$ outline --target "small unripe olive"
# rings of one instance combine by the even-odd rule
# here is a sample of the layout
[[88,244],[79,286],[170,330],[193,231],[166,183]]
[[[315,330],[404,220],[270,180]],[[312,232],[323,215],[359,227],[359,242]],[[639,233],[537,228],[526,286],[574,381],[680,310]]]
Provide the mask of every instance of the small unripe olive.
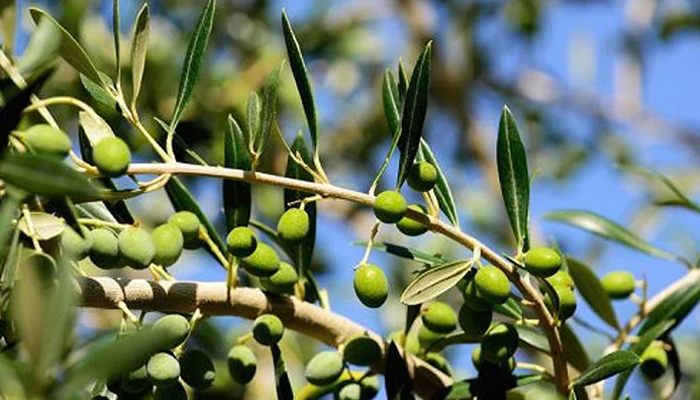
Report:
[[510,295],[510,283],[507,277],[501,270],[494,266],[487,266],[479,269],[474,278],[477,293],[484,299],[495,305],[505,303],[508,299]]
[[183,236],[184,242],[186,248],[192,248],[198,245],[200,224],[199,218],[193,213],[189,211],[180,211],[171,216],[168,220],[168,222],[177,226],[180,230]]
[[252,330],[255,340],[262,345],[271,346],[279,342],[284,334],[284,326],[281,320],[276,315],[270,314],[263,314],[257,318],[254,322]]
[[481,350],[483,358],[495,364],[500,364],[507,361],[514,354],[518,347],[519,337],[517,332],[513,326],[501,323],[498,323],[489,329],[484,336],[481,345]]
[[483,311],[477,311],[471,308],[466,303],[461,306],[459,311],[458,320],[460,326],[466,334],[479,337],[487,331],[491,323],[493,314],[491,310]]
[[444,337],[444,334],[438,333],[433,331],[426,327],[427,326],[422,325],[418,331],[418,341],[422,349],[428,349],[436,342]]
[[119,248],[117,235],[109,229],[105,228],[98,228],[89,232],[89,236],[92,243],[89,253],[90,260],[98,267],[104,269],[109,269],[117,267],[119,264]]
[[152,383],[157,386],[166,386],[171,385],[179,379],[180,375],[180,365],[178,360],[170,354],[165,352],[154,354],[149,360],[146,367],[149,378]]
[[305,371],[306,380],[310,383],[317,386],[323,386],[328,385],[336,381],[340,376],[344,368],[344,365],[342,357],[340,353],[335,351],[325,351],[317,354],[308,362]]
[[449,362],[446,358],[439,354],[434,352],[429,352],[425,357],[425,361],[442,372],[451,377],[453,372]]
[[306,237],[309,232],[310,223],[308,214],[304,210],[297,208],[293,208],[286,211],[279,219],[277,227],[278,237],[284,241],[290,243],[297,243]]
[[253,351],[246,346],[240,345],[236,345],[230,349],[227,358],[229,372],[233,380],[240,384],[244,385],[250,382],[256,373],[257,367],[257,359]]
[[260,282],[265,289],[275,293],[282,294],[291,293],[295,285],[298,281],[298,275],[295,268],[287,262],[281,261],[279,265],[279,270],[271,276],[267,278],[260,278]]
[[564,286],[568,287],[573,290],[575,288],[575,284],[573,279],[569,273],[561,269],[551,276],[546,278],[546,280],[550,285],[555,286]]
[[445,303],[438,301],[436,301],[429,304],[421,316],[424,325],[429,329],[437,333],[450,333],[456,328],[457,322],[457,316],[452,307]]
[[[179,382],[175,382],[174,384],[167,386],[158,386],[154,389],[153,394],[153,400],[188,400],[187,393],[183,385]],[[118,398],[121,399],[121,397]]]
[[641,356],[641,371],[643,372],[644,376],[651,380],[655,380],[661,377],[665,372],[668,366],[668,356],[661,342],[654,342],[647,347]]
[[422,161],[413,164],[409,171],[408,178],[407,176],[408,185],[413,189],[420,192],[426,192],[432,189],[438,180],[438,174],[436,169],[430,162]]
[[375,363],[381,358],[382,352],[381,348],[375,340],[367,336],[356,336],[346,343],[343,349],[343,356],[345,361],[351,364],[362,366],[369,366]]
[[374,398],[379,392],[380,385],[379,380],[376,375],[374,375],[365,377],[360,380],[361,394],[361,400],[370,400]]
[[165,223],[155,228],[151,234],[156,249],[153,262],[159,265],[166,267],[175,263],[181,255],[184,243],[184,239],[179,228],[173,224],[169,223]]
[[180,358],[181,372],[182,380],[191,387],[197,389],[206,389],[212,386],[216,377],[216,372],[215,367],[210,357],[202,351],[192,349],[186,351]]
[[108,137],[100,140],[93,149],[93,158],[95,165],[102,174],[111,177],[117,177],[125,174],[131,161],[131,153],[127,144],[121,139],[117,137]]
[[[429,229],[421,223],[404,216],[397,224],[397,228],[404,234],[408,236],[418,236],[423,234]],[[424,206],[418,204],[408,205],[408,208],[425,214],[427,211]]]
[[472,350],[471,357],[471,359],[472,363],[477,370],[481,369],[482,366],[484,361],[482,353],[481,348],[479,345]]
[[239,226],[230,231],[227,237],[227,244],[229,252],[236,257],[247,257],[253,254],[259,244],[254,233],[249,227]]
[[361,400],[361,388],[359,384],[355,383],[350,383],[341,387],[338,391],[334,393],[334,400]]
[[183,343],[188,338],[190,327],[189,321],[183,316],[175,314],[170,314],[160,318],[153,324],[152,329],[159,333],[163,341],[163,346],[162,351],[174,348]]
[[119,243],[119,250],[126,264],[135,269],[145,269],[151,264],[156,252],[156,247],[152,237],[145,229],[136,227],[128,227],[120,232],[118,239]]
[[61,234],[60,243],[63,253],[69,258],[73,260],[81,260],[87,257],[92,246],[92,238],[87,228],[81,226],[81,230],[83,237],[70,227],[66,227]]
[[488,301],[481,296],[477,290],[476,285],[472,276],[469,280],[468,278],[463,294],[464,304],[470,308],[475,311],[483,312],[492,311],[493,305]]
[[252,254],[242,259],[242,264],[246,271],[253,275],[260,277],[269,277],[275,274],[280,269],[280,261],[276,251],[271,247],[264,243],[258,243],[257,246]]
[[546,247],[531,248],[524,256],[524,263],[527,270],[532,274],[536,276],[545,278],[554,275],[561,267],[562,263],[562,259],[558,252],[553,249]]
[[63,132],[47,124],[39,124],[31,127],[27,130],[24,139],[27,146],[32,153],[60,158],[63,159],[68,155],[71,149],[71,143],[69,137]]
[[560,320],[565,320],[573,316],[576,310],[577,306],[577,302],[576,297],[573,291],[565,286],[553,286],[554,289],[559,300],[559,308],[557,314]]
[[356,269],[354,275],[353,284],[355,292],[359,300],[366,306],[372,308],[378,308],[384,303],[388,295],[388,282],[386,276],[380,268],[372,264],[363,264]]
[[635,287],[635,280],[633,275],[626,271],[614,271],[604,275],[601,279],[601,284],[611,299],[619,300],[628,298],[634,291]]
[[392,190],[388,191],[385,191],[379,194],[375,199],[374,210],[375,216],[382,222],[389,224],[393,224],[399,222],[404,216],[408,207],[405,198],[397,191]]
[[135,370],[129,372],[123,376],[121,383],[121,389],[125,392],[133,394],[137,394],[142,392],[146,390],[150,387],[150,383],[145,365]]

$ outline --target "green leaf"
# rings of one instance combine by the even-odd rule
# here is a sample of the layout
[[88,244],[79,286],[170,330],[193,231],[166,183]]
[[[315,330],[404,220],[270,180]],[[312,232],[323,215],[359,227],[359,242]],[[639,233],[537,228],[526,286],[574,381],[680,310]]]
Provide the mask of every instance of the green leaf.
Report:
[[619,329],[619,323],[609,297],[595,273],[584,263],[566,256],[565,260],[568,267],[568,271],[575,283],[575,286],[594,312],[606,323],[616,330]]
[[404,64],[400,57],[398,64],[398,75],[397,96],[397,100],[398,98],[400,108],[402,107],[405,100],[408,87],[408,80],[407,75]]
[[276,123],[277,99],[277,91],[279,84],[279,76],[284,64],[284,60],[272,71],[268,77],[261,97],[260,124],[257,134],[254,138],[254,150],[258,155],[262,154],[267,143],[271,131]]
[[132,106],[135,105],[140,93],[148,46],[148,41],[150,29],[150,17],[148,4],[144,3],[137,16],[134,30],[134,34],[131,52],[131,75],[133,88],[132,91]]
[[640,360],[638,355],[633,352],[624,350],[620,350],[607,355],[598,360],[585,370],[571,383],[575,386],[586,386],[603,380],[635,367],[639,364]]
[[392,368],[385,368],[385,386],[388,399],[413,400],[414,396],[411,394],[412,390],[412,381],[405,361],[399,350],[399,348],[393,340],[388,347],[386,359],[386,365]]
[[454,198],[448,181],[446,176],[442,170],[436,157],[427,142],[421,137],[420,149],[422,154],[426,161],[430,163],[437,169],[438,179],[433,190],[436,196],[441,211],[446,215],[448,219],[455,227],[459,227],[459,218]]
[[635,234],[618,224],[600,215],[584,211],[559,211],[548,214],[544,217],[550,220],[564,223],[587,231],[605,239],[621,244],[628,247],[663,259],[676,260],[677,257],[661,249],[650,244]]
[[54,157],[26,154],[15,154],[5,156],[0,162],[0,178],[7,183],[32,193],[48,197],[58,197],[69,196],[79,198],[88,198],[97,199],[101,197],[100,192],[85,176]]
[[17,19],[17,8],[15,0],[0,0],[0,30],[2,34],[3,48],[4,52],[8,55],[12,55],[14,47],[16,25]]
[[285,11],[283,9],[282,14],[282,21],[285,43],[290,65],[301,100],[309,128],[313,151],[317,152],[318,135],[317,130],[317,121],[315,105],[309,77],[302,55],[301,50]]
[[91,147],[96,146],[102,139],[116,136],[115,135],[110,126],[98,115],[94,112],[79,111],[79,123]]
[[120,11],[119,0],[113,0],[112,15],[112,24],[113,38],[115,50],[115,60],[117,76],[117,82],[119,82],[121,77],[121,60],[120,37],[121,32],[120,23]]
[[273,344],[271,347],[273,362],[275,373],[276,391],[278,400],[294,400],[294,395],[290,380],[287,372],[280,348],[277,344]]
[[7,149],[10,133],[17,128],[23,116],[22,110],[30,104],[32,95],[38,92],[46,81],[52,71],[45,71],[35,80],[29,84],[26,88],[19,91],[11,97],[6,98],[4,106],[0,107],[0,153]]
[[11,246],[11,238],[15,230],[15,225],[13,222],[19,212],[20,205],[20,201],[13,196],[7,196],[0,205],[0,277],[2,277],[6,263],[6,260],[9,261],[11,257],[9,255],[13,246]]
[[406,315],[403,333],[405,338],[407,336],[416,319],[420,316],[421,304],[411,305],[406,307]]
[[[299,271],[301,277],[307,274],[310,270],[313,253],[315,245],[317,218],[317,209],[316,202],[306,203],[305,210],[309,217],[309,231],[306,237],[296,245],[290,246],[290,250],[294,255],[293,260]],[[287,161],[285,177],[291,178],[304,181],[313,182],[314,178],[310,173],[294,161],[290,156]],[[314,196],[312,193],[298,191],[291,189],[284,189],[284,197],[285,209],[299,207],[298,202],[305,198]],[[299,134],[292,144],[291,151],[300,157],[308,165],[312,165],[312,159],[303,136]]]
[[384,107],[384,112],[392,137],[392,141],[382,164],[372,184],[372,188],[375,188],[389,164],[400,138],[400,131],[401,127],[396,94],[396,82],[391,71],[386,70],[384,76],[382,91],[382,95]]
[[[29,213],[29,216],[34,235],[37,239],[42,241],[49,240],[58,236],[62,233],[65,227],[65,224],[63,220],[51,214],[35,211]],[[18,226],[22,233],[31,238],[29,226],[26,216],[19,220]]]
[[539,331],[532,328],[519,325],[515,325],[521,344],[538,351],[548,354],[550,353],[550,349],[547,338]]
[[56,20],[43,10],[30,6],[29,11],[31,16],[37,25],[43,18],[47,19],[53,23],[55,27],[59,30],[61,38],[61,43],[59,47],[59,52],[63,59],[79,72],[96,83],[106,87],[106,83],[102,81],[101,77],[97,69],[85,51],[70,33],[61,26]]
[[513,116],[507,106],[504,106],[499,123],[499,130],[497,142],[497,161],[499,178],[503,199],[518,248],[525,252],[529,249],[529,230],[528,226],[529,208],[529,177],[526,154]]
[[0,397],[9,400],[19,400],[29,398],[26,392],[24,381],[25,381],[25,376],[26,366],[10,358],[10,354],[0,354]]
[[590,360],[589,356],[575,332],[570,327],[566,322],[560,328],[560,333],[564,356],[567,362],[579,371],[583,371],[590,366]]
[[652,329],[656,326],[670,320],[674,320],[675,324],[672,328],[681,323],[696,306],[700,300],[700,286],[694,283],[676,289],[673,293],[666,298],[649,312],[644,323],[638,332],[640,336]]
[[[444,264],[445,260],[439,257],[410,248],[385,242],[373,242],[372,247],[374,249],[388,253],[395,256],[426,264],[433,266],[437,264]],[[357,241],[352,244],[360,246],[366,246],[368,242]]]
[[669,190],[673,194],[673,198],[664,200],[663,204],[669,204],[683,207],[694,211],[700,213],[700,207],[683,193],[669,178],[662,174],[642,167],[627,165],[623,165],[619,167],[626,171],[643,177],[649,180],[659,182]]
[[429,42],[421,55],[418,59],[414,68],[408,88],[402,114],[401,129],[398,145],[401,155],[399,163],[399,171],[397,181],[397,188],[401,187],[405,180],[418,152],[424,122],[427,111],[431,65],[432,43]]
[[260,126],[260,99],[258,95],[255,91],[251,91],[247,100],[246,113],[246,124],[247,128],[246,132],[247,134],[246,141],[252,150],[255,141],[259,134]]
[[[227,228],[229,231],[238,226],[247,226],[250,219],[252,199],[251,194],[251,184],[244,182],[240,182],[227,179],[223,181],[223,197],[224,211],[226,216]],[[233,117],[229,114],[227,128],[224,134],[224,163],[225,167],[245,170],[250,170],[251,166],[251,162],[250,158],[241,129]]]
[[212,28],[216,4],[216,0],[208,0],[201,14],[190,39],[186,53],[184,63],[180,77],[180,81],[176,103],[168,132],[174,132],[184,110],[191,97],[199,77],[202,64],[205,54]]
[[509,317],[518,320],[522,319],[523,312],[519,305],[517,300],[513,297],[509,297],[505,303],[496,305],[494,307],[495,312]]
[[48,19],[42,19],[37,25],[29,40],[29,42],[17,64],[17,67],[24,76],[38,69],[43,69],[57,56],[61,43],[61,33],[58,27],[53,22]]
[[411,305],[423,303],[438,296],[457,284],[457,282],[465,276],[472,266],[472,260],[462,260],[447,263],[433,267],[421,274],[408,285],[402,294],[400,301],[404,304]]
[[[80,82],[85,89],[99,104],[110,110],[118,110],[118,106],[116,102],[105,88],[95,83],[80,73]],[[100,72],[101,79],[109,85],[112,85],[112,80],[104,73]]]

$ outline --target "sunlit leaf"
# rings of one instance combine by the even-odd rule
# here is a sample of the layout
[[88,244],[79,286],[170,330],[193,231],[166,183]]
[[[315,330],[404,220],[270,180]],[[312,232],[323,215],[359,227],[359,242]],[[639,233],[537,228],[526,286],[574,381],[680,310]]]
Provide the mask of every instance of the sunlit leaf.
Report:
[[111,128],[100,116],[93,112],[79,111],[79,123],[83,130],[91,146],[93,147],[103,139],[115,136]]
[[28,398],[24,384],[25,379],[24,374],[26,367],[4,354],[0,354],[0,397],[9,400],[19,400]]
[[150,17],[148,4],[144,3],[137,16],[134,30],[134,34],[131,52],[131,73],[133,89],[132,92],[132,106],[137,101],[140,92],[147,52],[150,27]]
[[664,203],[668,203],[674,205],[683,207],[700,213],[700,207],[683,193],[669,178],[662,174],[651,170],[636,166],[623,165],[620,168],[631,173],[644,177],[649,180],[658,182],[665,186],[674,196],[674,198],[669,200],[665,200]]
[[571,383],[576,386],[586,386],[604,380],[634,367],[638,365],[640,360],[638,355],[633,352],[624,350],[620,350],[613,353],[608,354],[595,362],[587,369]]
[[246,134],[247,134],[246,141],[251,148],[255,140],[259,133],[260,127],[260,99],[258,95],[255,91],[251,91],[247,100],[246,109],[246,127],[247,125]]
[[472,260],[464,260],[460,261],[456,261],[433,267],[421,274],[408,285],[402,294],[400,302],[409,305],[423,303],[438,296],[457,284],[457,282],[465,276],[472,266]]
[[260,125],[254,140],[254,149],[258,154],[262,154],[267,143],[271,131],[276,123],[277,103],[277,91],[279,84],[279,76],[285,62],[281,62],[269,75],[264,86],[261,98],[260,109]]
[[[251,186],[249,183],[230,180],[223,180],[223,199],[228,231],[238,226],[247,226],[250,219],[252,199],[251,196]],[[246,170],[250,170],[251,166],[251,161],[242,131],[233,117],[229,114],[227,128],[224,134],[224,163],[225,167]]]
[[19,59],[16,66],[20,72],[24,75],[36,70],[44,68],[57,56],[61,43],[61,33],[57,25],[48,19],[42,19],[37,25],[34,31],[30,37],[29,42],[22,55]]
[[615,312],[612,306],[610,298],[594,272],[585,264],[577,260],[567,257],[566,261],[569,273],[575,282],[575,286],[594,312],[604,321],[614,329],[619,329],[619,324]]
[[547,338],[539,331],[532,328],[518,325],[515,325],[521,344],[522,344],[528,347],[544,353],[549,354],[550,350]]
[[426,161],[433,165],[437,169],[438,179],[433,190],[436,196],[441,211],[446,215],[448,219],[454,226],[459,227],[459,219],[456,204],[447,178],[440,166],[437,158],[430,147],[425,140],[421,137],[421,145],[420,149],[422,154]]

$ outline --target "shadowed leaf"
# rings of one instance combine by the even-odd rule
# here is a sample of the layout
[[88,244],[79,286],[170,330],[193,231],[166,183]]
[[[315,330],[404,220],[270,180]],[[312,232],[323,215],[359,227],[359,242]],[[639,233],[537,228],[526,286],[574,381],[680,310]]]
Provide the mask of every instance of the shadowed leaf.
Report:
[[588,266],[581,262],[571,258],[567,257],[566,262],[568,267],[568,271],[575,282],[575,286],[592,309],[599,317],[614,329],[619,329],[619,323],[609,297],[596,275]]
[[[249,183],[230,180],[223,180],[223,197],[224,211],[226,216],[227,228],[229,231],[238,226],[247,226],[250,219],[252,199],[251,196],[251,186]],[[224,163],[225,167],[246,170],[250,170],[251,164],[250,158],[242,131],[233,117],[229,114],[227,128],[224,134]]]
[[639,364],[639,356],[631,351],[621,350],[607,355],[598,360],[585,370],[571,383],[575,386],[586,386],[603,380],[618,374],[629,369],[633,368]]

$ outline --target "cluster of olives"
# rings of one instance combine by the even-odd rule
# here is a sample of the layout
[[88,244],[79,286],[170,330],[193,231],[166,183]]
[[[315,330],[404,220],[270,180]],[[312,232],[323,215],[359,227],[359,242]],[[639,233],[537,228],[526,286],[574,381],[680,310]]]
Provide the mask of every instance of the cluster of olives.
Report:
[[[232,347],[228,353],[227,361],[229,372],[233,380],[242,385],[249,383],[255,375],[257,368],[257,359],[255,354],[249,347],[242,344],[237,344]],[[254,321],[252,331],[253,338],[260,344],[264,346],[272,346],[278,343],[282,339],[284,332],[284,326],[281,320],[276,316],[272,314],[262,314]]]
[[152,355],[145,364],[136,369],[109,381],[107,385],[108,390],[121,398],[140,397],[152,392],[154,400],[187,400],[185,385],[197,390],[206,389],[212,386],[216,375],[214,364],[209,356],[203,352],[195,349],[189,349],[183,352],[176,351],[188,338],[190,330],[190,325],[187,319],[179,315],[172,314],[160,318],[151,326],[163,339],[163,346]]
[[[556,250],[545,247],[531,248],[525,255],[524,261],[525,268],[532,274],[546,280],[554,290],[558,299],[558,309],[553,311],[557,313],[558,318],[563,321],[574,315],[577,307],[577,300],[574,291],[574,282],[570,275],[565,271],[561,269],[563,261],[560,255]],[[548,292],[544,298],[546,304],[551,310],[553,307],[553,303]]]
[[123,229],[118,233],[110,227],[99,227],[92,230],[82,227],[82,236],[70,228],[64,229],[60,241],[63,254],[74,260],[81,260],[87,257],[98,267],[104,269],[113,269],[127,266],[137,269],[145,269],[152,263],[166,267],[175,263],[181,255],[183,248],[192,249],[197,248],[200,244],[199,236],[200,222],[196,215],[187,211],[182,211],[171,216],[167,222],[157,227],[150,232],[140,227],[130,226]]

